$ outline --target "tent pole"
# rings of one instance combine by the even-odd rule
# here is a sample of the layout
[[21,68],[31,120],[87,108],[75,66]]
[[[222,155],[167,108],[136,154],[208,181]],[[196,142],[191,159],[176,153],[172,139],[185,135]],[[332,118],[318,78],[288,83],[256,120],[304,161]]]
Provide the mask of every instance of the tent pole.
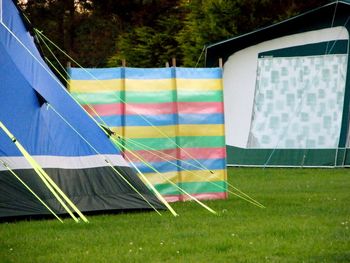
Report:
[[338,155],[339,147],[337,147],[335,153],[334,166],[335,167],[337,167],[337,163]]
[[219,66],[222,70],[223,66],[223,59],[221,58],[219,58]]

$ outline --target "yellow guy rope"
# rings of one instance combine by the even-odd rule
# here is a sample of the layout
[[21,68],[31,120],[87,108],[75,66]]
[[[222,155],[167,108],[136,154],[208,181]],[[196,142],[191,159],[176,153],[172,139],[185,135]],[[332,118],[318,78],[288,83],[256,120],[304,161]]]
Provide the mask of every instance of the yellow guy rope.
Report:
[[[167,159],[148,150],[144,150],[146,151],[153,155],[158,157],[163,160],[175,166],[184,170],[197,177],[197,178],[204,179],[206,182],[211,184],[221,189],[222,190],[226,190],[230,193],[248,202],[261,208],[265,208],[266,207],[259,202],[251,197],[232,185],[227,182],[226,183],[231,186],[235,190],[241,194],[238,194],[214,182],[210,181],[205,177],[198,174],[192,171],[187,169],[182,166],[175,163]],[[128,140],[124,139],[125,143],[126,142]],[[185,161],[183,162],[186,163],[191,164]],[[184,160],[180,160],[181,162]],[[239,195],[242,194],[243,196]],[[170,155],[169,155],[169,156],[173,157]],[[178,160],[180,159],[175,159]]]
[[[0,126],[10,139],[14,142],[16,146],[20,151],[36,172],[44,183],[59,202],[63,207],[76,222],[80,222],[79,221],[73,213],[61,198],[62,197],[71,207],[81,218],[84,222],[89,222],[86,218],[72,202],[63,192],[57,185],[47,174],[40,166],[30,155],[24,148],[11,133],[1,121],[0,122]],[[57,194],[60,193],[61,197]]]
[[3,161],[1,159],[0,162],[15,178],[20,181],[21,184],[32,194],[39,200],[39,202],[43,204],[51,213],[53,215],[62,223],[64,223],[63,222],[59,216],[41,199],[24,181]]
[[[144,150],[151,154],[158,157],[163,160],[175,166],[176,167],[180,168],[201,179],[205,179],[206,182],[211,184],[221,189],[222,190],[226,190],[230,193],[248,202],[261,208],[265,208],[265,206],[237,188],[227,182],[225,182],[235,190],[241,194],[238,194],[218,184],[208,180],[208,179],[194,172],[184,168],[184,167],[173,162],[149,150],[146,149]],[[174,157],[173,160],[180,160],[180,161],[193,166],[198,167],[184,160],[176,159],[178,158]],[[173,157],[173,156],[167,154],[163,154],[166,156]],[[126,139],[122,139],[126,142],[129,141]],[[242,194],[243,196],[239,195]]]
[[[52,67],[62,78],[66,83],[68,86],[69,84],[69,83],[68,79],[64,76],[63,75],[46,56],[45,59]],[[74,97],[72,97],[70,93],[69,93],[72,99],[74,99],[76,103],[80,106],[89,117],[93,119],[96,124],[100,127],[100,125],[91,114],[84,109],[78,101],[76,101]],[[86,103],[85,103],[92,111],[107,128],[108,126],[95,110],[90,104]],[[84,100],[83,98],[84,102],[87,102]]]
[[117,170],[106,158],[105,160],[106,162],[114,172],[120,176],[138,195],[140,195],[143,200],[156,212],[157,212],[157,214],[161,215],[161,213],[146,199],[132,184]]
[[125,156],[126,158],[132,165],[147,184],[153,191],[158,198],[169,210],[175,217],[179,215],[175,212],[175,211],[170,205],[164,198],[157,190],[153,185],[147,178],[136,166],[130,159],[126,154]]
[[38,34],[37,35],[42,41],[46,47],[49,51],[50,53],[55,59],[66,74],[68,75],[68,73],[64,66],[62,65],[56,56],[49,47],[42,37]]
[[[130,142],[148,152],[158,157],[165,156],[170,158],[173,160],[180,161],[188,165],[198,169],[203,171],[202,167],[200,167],[192,163],[188,162],[187,161],[176,157],[151,147],[136,141],[130,138],[125,136],[124,137],[120,136],[122,135],[116,134],[127,143],[131,143]],[[154,153],[156,152],[160,154],[158,154]]]
[[[82,213],[76,206],[57,185],[47,174],[39,165],[38,167],[39,171],[44,175],[46,180],[48,180],[48,181],[55,189],[63,198],[70,206],[79,216],[85,223],[87,223],[89,222],[85,216]],[[34,158],[33,160],[35,161]]]
[[123,148],[134,156],[140,160],[148,167],[161,176],[163,179],[167,181],[175,187],[193,200],[213,214],[217,214],[215,211],[203,203],[193,196],[173,182],[164,176],[156,169],[140,156],[134,153],[123,145],[123,144],[117,141],[116,139],[112,138],[110,139],[116,144]]

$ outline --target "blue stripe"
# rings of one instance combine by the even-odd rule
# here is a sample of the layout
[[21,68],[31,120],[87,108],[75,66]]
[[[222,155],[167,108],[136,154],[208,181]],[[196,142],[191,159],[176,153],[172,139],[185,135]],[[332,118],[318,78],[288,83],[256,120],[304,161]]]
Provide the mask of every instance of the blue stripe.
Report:
[[[125,115],[125,125],[123,126],[164,126],[175,125],[175,116],[177,115],[171,114],[167,115],[150,115],[146,116],[132,115]],[[113,127],[122,126],[122,115],[111,115],[109,116],[101,116],[102,120],[108,125]],[[100,119],[96,117],[96,121]]]
[[178,117],[178,123],[181,124],[224,124],[224,115],[220,113],[217,113],[213,114],[179,114]]
[[[162,173],[176,171],[181,171],[190,170],[194,171],[197,170],[201,170],[201,168],[195,168],[200,166],[199,165],[195,160],[190,160],[185,163],[180,161],[180,162],[176,164],[179,165],[183,168],[179,168],[175,166],[175,165],[168,162],[151,162],[150,165],[156,169],[158,171]],[[198,160],[203,166],[210,170],[216,170],[225,169],[226,165],[226,163],[225,159],[206,159],[204,160]],[[142,173],[154,173],[155,171],[153,170],[145,164],[141,163],[137,163],[133,162]],[[200,180],[199,176],[198,175],[198,180]],[[193,165],[186,164],[189,163]]]
[[125,118],[125,126],[163,126],[174,125],[176,124],[175,120],[176,116],[175,114],[163,114],[161,115],[141,115],[143,116],[137,115],[126,115]]
[[[163,114],[161,115],[125,115],[125,126],[163,126],[176,125],[176,120],[177,114]],[[193,124],[197,125],[204,124],[202,125],[209,124],[224,124],[224,118],[223,114],[179,114],[178,120],[178,124]],[[100,116],[106,124],[113,127],[122,126],[122,115],[112,115],[108,116]],[[97,120],[100,118],[96,118]]]
[[[214,159],[200,159],[196,161],[197,160],[186,160],[186,163],[180,161],[180,164],[183,168],[179,170],[199,170],[204,167],[198,168],[193,167],[195,166],[199,166],[198,162],[199,162],[205,167],[210,170],[214,170],[225,169],[226,167],[226,159],[224,158],[218,158]],[[189,163],[191,164],[186,164]]]
[[170,68],[143,68],[145,69],[139,68],[126,68],[125,75],[126,79],[140,79],[144,80],[151,79],[168,79],[172,78],[172,69]]
[[120,79],[122,75],[122,69],[120,68],[87,68],[83,69],[79,68],[69,68],[70,79],[75,80],[96,80],[94,79],[103,80],[116,79]]
[[[122,74],[123,68],[87,68],[83,69],[79,68],[69,68],[70,78],[74,80],[94,80],[95,78],[99,80],[118,79],[122,78]],[[139,79],[143,80],[152,79],[169,79],[173,77],[174,68],[125,68],[125,78],[132,79]],[[175,68],[176,78],[193,79],[222,79],[222,70],[219,68]]]
[[222,69],[220,68],[176,68],[176,78],[189,79],[221,79],[222,77]]
[[108,126],[113,127],[121,127],[122,125],[122,116],[120,115],[111,115],[109,116],[105,116],[95,117],[96,121],[100,123],[102,118],[104,124],[105,122]]

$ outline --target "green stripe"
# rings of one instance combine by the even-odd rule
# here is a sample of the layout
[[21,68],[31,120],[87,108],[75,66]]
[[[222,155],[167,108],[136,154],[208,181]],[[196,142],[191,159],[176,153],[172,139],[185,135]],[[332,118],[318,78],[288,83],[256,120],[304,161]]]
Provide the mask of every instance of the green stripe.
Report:
[[127,91],[125,95],[126,95],[125,100],[128,103],[160,103],[173,102],[176,94],[174,90],[166,90],[168,91],[148,92],[139,91],[135,92]]
[[177,93],[177,98],[178,102],[222,102],[223,100],[223,94],[221,90],[217,91],[216,90],[212,91],[182,91],[182,90]]
[[[127,140],[126,145],[129,149],[134,150],[141,150],[148,149],[142,146],[145,146],[157,150],[169,149],[176,148],[176,145],[170,140],[174,140],[173,136],[172,138],[168,139],[169,138],[138,138]],[[137,143],[142,144],[141,146],[137,145]],[[135,140],[136,144],[133,143]]]
[[142,92],[108,91],[104,92],[92,93],[72,92],[73,97],[77,99],[79,103],[84,104],[100,104],[121,103],[121,97],[123,101],[127,103],[160,103],[173,102],[175,97],[175,92],[170,90],[171,91],[149,92]]
[[264,165],[269,166],[273,165],[286,166],[334,166],[336,160],[336,165],[339,166],[346,165],[350,164],[348,149],[345,153],[344,149],[245,149],[231,146],[227,146],[227,163],[235,165],[255,165],[262,166]]
[[[181,136],[177,138],[177,142],[181,147],[186,148],[210,148],[225,147],[225,136],[197,136],[199,137],[191,136]],[[135,141],[140,144],[145,145],[154,149],[159,150],[176,148],[176,145],[170,140],[174,140],[173,136],[171,139],[165,138],[138,138],[132,139],[125,145],[132,150],[141,150],[145,148],[141,146],[136,145],[131,141]]]
[[257,57],[262,58],[267,56],[270,57],[293,57],[310,56],[314,56],[334,54],[346,54],[348,46],[348,40],[338,40],[334,41],[330,41],[303,45],[290,47],[286,48],[277,49],[259,53]]
[[120,98],[124,96],[124,92],[116,91],[107,91],[109,92],[90,93],[72,92],[72,95],[79,103],[84,104],[104,104],[119,103],[121,102]]
[[223,98],[222,91],[179,91],[176,95],[176,91],[172,90],[167,91],[152,92],[110,91],[106,91],[95,93],[72,92],[73,97],[77,99],[81,104],[100,104],[119,103],[121,97],[127,103],[159,103],[174,102],[176,97],[179,102],[222,102]]
[[181,193],[178,189],[171,184],[157,184],[159,185],[154,185],[154,186],[160,194],[165,195],[180,195]]
[[[190,194],[211,193],[218,193],[225,192],[226,186],[227,186],[225,181],[215,181],[210,183],[208,182],[185,182],[178,184],[181,188]],[[155,187],[161,194],[166,195],[176,195],[180,194],[179,190],[174,186],[171,184],[157,184],[159,185],[155,185]]]
[[206,148],[221,147],[225,147],[225,137],[223,136],[179,136],[178,139],[178,143],[181,147],[188,148],[196,148],[194,147],[201,148]]

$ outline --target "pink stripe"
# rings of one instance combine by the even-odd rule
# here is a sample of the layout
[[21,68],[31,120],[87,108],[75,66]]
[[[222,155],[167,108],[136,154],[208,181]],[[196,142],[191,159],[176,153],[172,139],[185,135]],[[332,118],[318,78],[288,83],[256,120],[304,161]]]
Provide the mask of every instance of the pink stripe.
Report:
[[[132,152],[140,156],[145,160],[149,162],[161,162],[167,160],[176,162],[176,158],[177,149],[166,149],[168,150],[154,151],[147,151],[143,150],[135,151]],[[126,152],[125,154],[130,160],[134,162],[138,162],[140,161],[137,157],[133,156],[131,152]]]
[[226,149],[225,147],[222,147],[218,148],[188,148],[180,149],[180,156],[182,160],[191,159],[213,159],[226,158]]
[[[173,114],[177,112],[181,113],[196,114],[202,114],[223,113],[223,103],[219,102],[180,102],[176,103],[171,102],[171,103],[142,104],[129,103],[125,105],[125,114],[130,115],[135,115],[139,114],[146,115],[169,114]],[[115,115],[119,115],[123,114],[124,103],[114,103],[112,104],[102,104],[92,105],[95,111],[101,116]],[[86,105],[84,105],[85,110],[87,110],[91,115],[95,116],[95,113]]]
[[223,103],[221,102],[178,102],[178,112],[180,113],[199,114],[208,114],[219,113],[223,113]]
[[[126,114],[134,115],[137,114],[149,115],[166,114],[174,114],[176,111],[176,104],[171,102],[172,103],[166,103],[138,104],[132,103],[134,104],[127,104],[126,107]],[[157,96],[156,93],[155,96]]]
[[[174,149],[170,149],[159,151],[144,151],[146,150],[132,151],[140,156],[144,159],[149,162],[163,162],[167,160],[172,161],[176,161],[177,158],[182,160],[201,159],[213,159],[226,158],[226,150],[224,146],[220,148],[196,148]],[[134,156],[130,153],[126,153],[127,157],[133,162],[137,162],[140,160]]]
[[[228,194],[225,192],[221,192],[223,193],[209,193],[191,194],[191,195],[200,200],[211,200],[222,199],[226,199],[228,198]],[[186,201],[191,200],[188,196],[176,195],[163,195],[164,198],[169,202]]]
[[[207,193],[191,194],[193,196],[200,200],[206,200],[223,199],[227,199],[228,197],[228,196],[227,192],[222,192],[220,193]],[[186,196],[183,196],[183,200],[186,201],[191,200],[190,197]]]
[[106,116],[115,115],[119,115],[123,114],[123,104],[117,103],[113,104],[104,104],[90,105],[90,107],[86,106],[88,105],[83,105],[84,109],[90,114],[93,116],[95,116],[96,115],[92,109],[91,108],[91,107],[97,112],[99,116]]
[[167,202],[176,202],[181,201],[181,196],[179,195],[163,195],[163,196]]

